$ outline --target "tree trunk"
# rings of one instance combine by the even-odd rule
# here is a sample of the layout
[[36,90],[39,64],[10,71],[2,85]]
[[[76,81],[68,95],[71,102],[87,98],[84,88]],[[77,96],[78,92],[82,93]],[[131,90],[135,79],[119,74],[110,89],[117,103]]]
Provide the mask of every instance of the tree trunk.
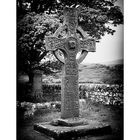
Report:
[[35,73],[31,72],[28,74],[29,78],[29,82],[32,86],[33,82],[34,74]]
[[38,70],[34,70],[34,74],[33,78],[32,89],[31,95],[33,99],[33,102],[38,102],[42,101],[43,97],[41,96],[43,96],[42,83],[42,71]]

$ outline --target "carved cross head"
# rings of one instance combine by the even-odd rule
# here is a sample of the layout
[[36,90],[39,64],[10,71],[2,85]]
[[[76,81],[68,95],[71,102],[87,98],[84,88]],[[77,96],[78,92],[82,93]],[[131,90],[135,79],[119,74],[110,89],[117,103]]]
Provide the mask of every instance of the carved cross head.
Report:
[[[46,50],[47,50],[53,51],[57,59],[64,63],[65,63],[65,57],[70,56],[68,55],[72,53],[75,54],[75,58],[78,64],[82,62],[86,56],[88,52],[95,52],[96,48],[95,47],[95,41],[94,39],[90,39],[88,38],[86,33],[83,31],[81,27],[78,27],[78,16],[79,10],[78,10],[74,8],[65,8],[64,11],[64,21],[63,25],[59,27],[56,31],[53,36],[50,36],[45,38]],[[59,34],[62,32],[60,31],[66,30],[67,28],[67,36],[64,38],[58,38]],[[61,50],[64,54],[64,58],[61,57],[58,52],[58,50]],[[80,58],[76,59],[76,55],[80,50],[81,52]],[[78,33],[82,36],[82,40],[78,38],[77,33]]]

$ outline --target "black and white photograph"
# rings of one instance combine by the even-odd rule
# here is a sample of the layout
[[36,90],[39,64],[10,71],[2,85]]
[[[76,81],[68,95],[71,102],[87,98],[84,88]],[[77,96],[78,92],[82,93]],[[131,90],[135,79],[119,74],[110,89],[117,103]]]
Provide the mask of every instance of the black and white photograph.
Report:
[[20,140],[124,140],[124,56],[124,0],[17,0],[16,3],[16,139]]

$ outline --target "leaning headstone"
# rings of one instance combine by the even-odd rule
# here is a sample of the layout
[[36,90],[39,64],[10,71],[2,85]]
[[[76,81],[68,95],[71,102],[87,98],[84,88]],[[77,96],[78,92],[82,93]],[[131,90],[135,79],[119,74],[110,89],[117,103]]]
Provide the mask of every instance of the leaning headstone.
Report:
[[[88,52],[95,52],[95,40],[90,38],[87,38],[87,36],[84,32],[79,26],[78,28],[78,12],[80,11],[74,8],[65,8],[64,11],[64,22],[62,26],[56,30],[56,31],[53,36],[46,37],[45,41],[47,50],[53,51],[57,59],[64,63],[62,78],[61,93],[61,118],[50,123],[47,122],[42,124],[37,124],[34,126],[35,130],[42,132],[46,134],[55,138],[63,139],[74,135],[79,136],[83,133],[83,135],[86,135],[92,132],[96,134],[96,128],[100,128],[97,131],[101,131],[99,130],[103,128],[108,132],[110,131],[110,126],[102,125],[98,123],[93,123],[89,120],[87,120],[79,118],[79,101],[78,80],[78,65],[83,61],[86,56]],[[58,38],[59,35],[62,30],[67,30],[67,33],[65,38]],[[61,50],[64,54],[64,58],[60,56],[57,52],[57,50]],[[78,32],[79,32],[83,39],[82,40],[78,38],[77,33]],[[81,54],[79,58],[76,58],[77,53],[80,52],[81,50]]]

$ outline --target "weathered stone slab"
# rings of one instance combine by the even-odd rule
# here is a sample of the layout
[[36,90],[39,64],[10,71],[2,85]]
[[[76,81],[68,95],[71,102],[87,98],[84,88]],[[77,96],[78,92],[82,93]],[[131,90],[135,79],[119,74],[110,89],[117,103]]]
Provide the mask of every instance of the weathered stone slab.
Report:
[[[111,129],[110,125],[104,123],[100,123],[95,121],[86,120],[86,122],[85,124],[81,124],[82,121],[77,122],[77,124],[76,125],[76,121],[72,122],[68,121],[59,120],[59,123],[62,125],[55,125],[49,122],[47,122],[36,124],[34,125],[34,129],[39,132],[43,133],[50,137],[54,137],[52,138],[62,140],[66,140],[79,137],[91,135],[89,136],[96,136],[100,135],[111,134]],[[75,124],[72,126],[67,126],[65,125],[70,125],[68,124]]]
[[88,123],[89,122],[85,119],[77,118],[71,118],[69,119],[58,119],[51,122],[50,124],[56,126],[65,126],[72,127],[82,125],[87,125]]

